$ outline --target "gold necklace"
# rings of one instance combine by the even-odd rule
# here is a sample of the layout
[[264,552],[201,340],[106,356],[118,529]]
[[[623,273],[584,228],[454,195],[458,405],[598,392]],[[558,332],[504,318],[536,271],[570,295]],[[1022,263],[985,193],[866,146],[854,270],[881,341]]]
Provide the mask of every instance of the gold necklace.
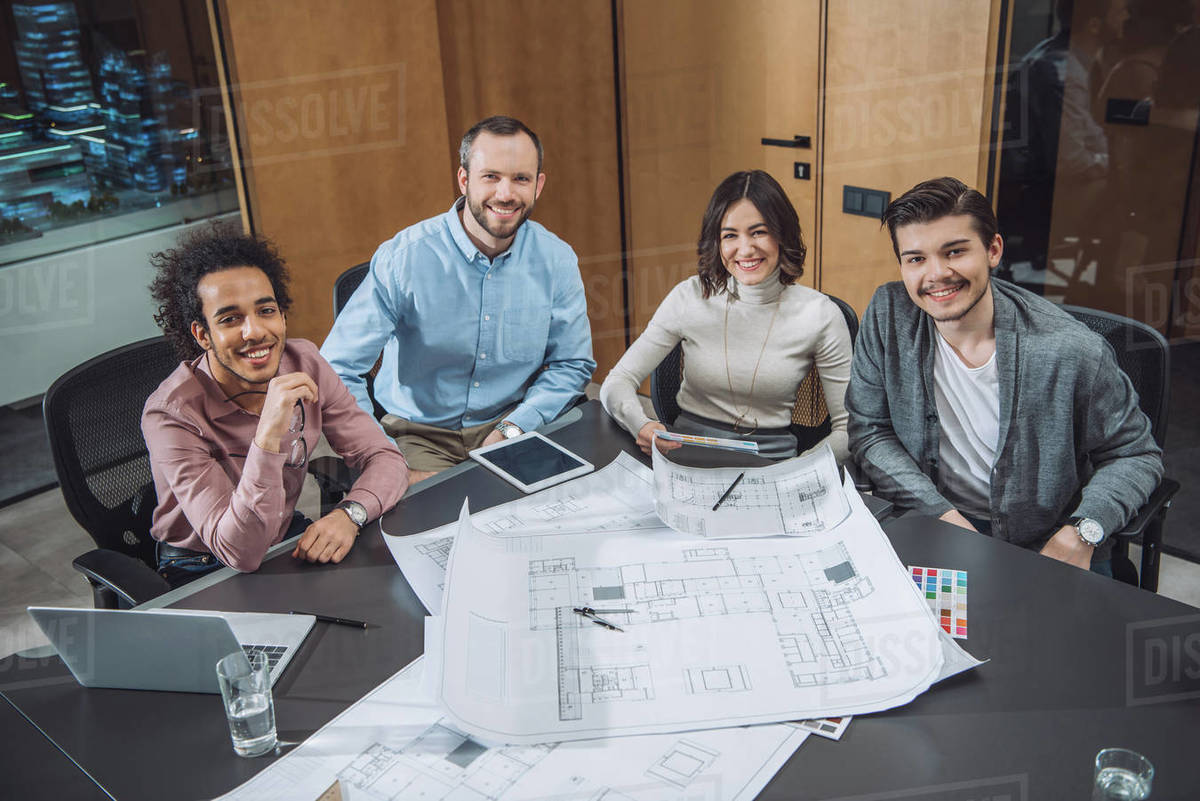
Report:
[[[747,431],[743,432],[739,430],[739,424],[744,421],[752,406],[754,389],[757,376],[769,337],[779,310],[780,301],[776,301],[774,310],[757,360],[752,375],[746,405],[736,417],[733,424],[733,431],[740,434],[750,434],[757,430],[758,420],[755,416],[753,427]],[[727,383],[734,411],[738,412],[738,402],[732,386],[728,350],[728,325],[729,311],[733,298],[727,299],[724,321],[724,351],[726,366]]]

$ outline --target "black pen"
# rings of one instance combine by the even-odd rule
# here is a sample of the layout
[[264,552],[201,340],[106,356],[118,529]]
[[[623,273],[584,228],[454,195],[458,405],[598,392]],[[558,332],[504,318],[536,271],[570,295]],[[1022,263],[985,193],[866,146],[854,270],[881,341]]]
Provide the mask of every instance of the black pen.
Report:
[[316,613],[293,610],[289,614],[298,615],[310,615],[320,621],[340,625],[365,629],[369,627],[366,622],[338,617],[322,615]]
[[723,502],[727,499],[734,489],[744,477],[745,473],[741,472],[735,479],[730,486],[713,506],[711,511],[717,511]]

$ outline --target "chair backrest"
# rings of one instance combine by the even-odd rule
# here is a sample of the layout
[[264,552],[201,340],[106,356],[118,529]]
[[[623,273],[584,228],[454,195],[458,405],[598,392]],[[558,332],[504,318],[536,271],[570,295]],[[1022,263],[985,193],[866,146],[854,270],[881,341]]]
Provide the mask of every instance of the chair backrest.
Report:
[[1118,364],[1130,379],[1138,397],[1139,406],[1149,419],[1155,441],[1161,448],[1166,434],[1170,388],[1170,353],[1168,343],[1159,331],[1140,321],[1103,311],[1064,304],[1063,309],[1105,339],[1114,350]]
[[68,371],[47,390],[43,402],[43,413],[55,467],[66,505],[74,518],[88,532],[99,547],[123,552],[155,567],[154,544],[149,532],[156,496],[146,447],[139,424],[146,399],[181,362],[165,338],[157,337],[110,350]]
[[[798,439],[801,451],[808,449],[830,433],[831,427],[818,372],[815,366],[800,384],[792,414],[792,428]],[[683,357],[681,344],[675,347],[660,363],[651,376],[651,400],[659,420],[669,426],[674,422],[680,411],[677,398],[683,375]],[[838,306],[844,316],[850,336],[852,347],[857,335],[859,322],[854,309],[846,301],[831,295],[826,296]]]
[[368,261],[349,268],[339,275],[334,284],[333,291],[333,302],[334,316],[336,317],[345,306],[354,292],[364,279],[369,270],[370,262]]
[[[367,275],[370,265],[369,261],[348,268],[335,279],[333,294],[334,314],[336,318]],[[374,390],[374,380],[381,362],[377,360],[374,366],[364,377],[366,381],[368,395],[371,400],[376,419],[381,419],[387,411],[376,401]]]

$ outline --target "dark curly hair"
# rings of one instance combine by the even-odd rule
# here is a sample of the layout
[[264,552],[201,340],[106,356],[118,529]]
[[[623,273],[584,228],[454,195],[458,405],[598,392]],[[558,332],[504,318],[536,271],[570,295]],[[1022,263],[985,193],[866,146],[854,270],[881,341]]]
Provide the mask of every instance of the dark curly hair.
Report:
[[[697,246],[698,272],[704,298],[729,291],[729,274],[722,261],[720,253],[720,237],[722,223],[730,207],[742,199],[749,199],[762,216],[768,231],[780,247],[779,281],[786,286],[792,284],[802,275],[807,249],[803,241],[798,215],[780,184],[767,172],[760,170],[734,172],[721,182],[713,193],[704,216]],[[732,291],[736,298],[736,286]]]
[[159,308],[154,319],[182,359],[191,360],[203,352],[191,333],[191,323],[196,320],[207,328],[197,290],[200,280],[209,273],[242,266],[257,267],[265,273],[271,284],[279,309],[286,314],[292,304],[288,289],[289,275],[284,261],[270,241],[257,235],[247,235],[227,224],[214,223],[209,226],[195,229],[183,236],[176,247],[151,255],[150,261],[157,273],[149,289]]

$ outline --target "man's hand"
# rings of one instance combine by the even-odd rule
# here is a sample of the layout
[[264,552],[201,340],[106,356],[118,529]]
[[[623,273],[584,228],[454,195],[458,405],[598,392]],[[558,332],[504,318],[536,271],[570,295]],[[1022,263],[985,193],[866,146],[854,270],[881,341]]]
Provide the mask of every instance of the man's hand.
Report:
[[503,441],[505,438],[501,432],[497,430],[492,430],[482,443],[480,447],[484,447]]
[[1073,525],[1068,524],[1057,531],[1040,551],[1041,554],[1086,570],[1090,569],[1092,556],[1095,547],[1083,541]]
[[950,523],[973,532],[978,533],[974,526],[955,508],[947,511],[939,517],[940,520]]
[[409,486],[435,475],[440,471],[426,471],[416,470],[409,468]]
[[270,380],[253,442],[263,450],[275,453],[281,452],[281,443],[296,413],[295,406],[297,402],[305,400],[312,402],[317,402],[317,386],[314,380],[305,373],[297,372],[278,376]]
[[637,444],[644,454],[650,455],[650,448],[652,443],[656,444],[660,452],[664,454],[669,451],[680,447],[681,443],[674,442],[654,437],[654,431],[667,431],[664,425],[656,421],[651,421],[644,425],[639,431],[636,437]]
[[313,562],[328,563],[339,563],[350,550],[358,534],[358,528],[346,512],[341,509],[334,510],[310,525],[301,536],[292,554],[293,557]]

